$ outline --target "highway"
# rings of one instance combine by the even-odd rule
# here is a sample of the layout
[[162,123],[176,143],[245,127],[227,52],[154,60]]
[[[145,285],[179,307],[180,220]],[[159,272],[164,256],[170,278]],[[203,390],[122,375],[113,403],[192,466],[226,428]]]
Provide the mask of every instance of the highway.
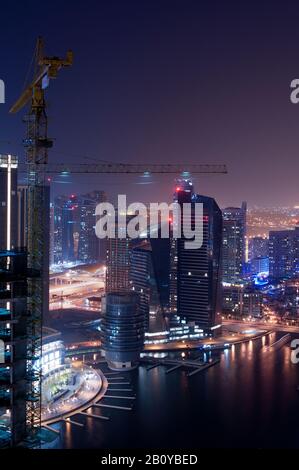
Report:
[[96,307],[89,306],[86,301],[89,297],[96,296],[100,296],[104,293],[105,283],[105,272],[101,270],[94,273],[80,269],[76,270],[72,269],[62,273],[51,275],[50,294],[50,310],[75,308],[89,310],[94,310]]

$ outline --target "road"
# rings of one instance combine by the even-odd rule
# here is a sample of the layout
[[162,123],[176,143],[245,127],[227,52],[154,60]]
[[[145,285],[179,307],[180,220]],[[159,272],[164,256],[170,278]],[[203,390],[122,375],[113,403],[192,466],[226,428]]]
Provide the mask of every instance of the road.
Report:
[[51,275],[50,295],[50,310],[75,308],[89,310],[93,311],[99,308],[90,305],[86,300],[88,297],[99,296],[103,295],[105,284],[105,272],[99,269],[96,273],[87,271],[80,269],[76,270],[72,269],[64,273],[54,274]]
[[247,327],[254,328],[252,327],[257,327],[265,329],[270,329],[276,331],[286,332],[293,333],[299,333],[299,327],[295,326],[289,326],[278,324],[262,321],[258,321],[254,320],[252,321],[248,321],[234,320],[231,319],[227,320],[222,320],[225,327],[227,327],[231,324],[241,325]]

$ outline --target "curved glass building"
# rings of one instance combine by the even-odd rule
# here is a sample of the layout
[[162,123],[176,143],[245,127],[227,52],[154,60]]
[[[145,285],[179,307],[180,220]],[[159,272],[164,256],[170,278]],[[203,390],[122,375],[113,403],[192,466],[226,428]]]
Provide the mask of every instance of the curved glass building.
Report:
[[116,292],[109,293],[102,300],[102,307],[103,315],[101,327],[102,335],[102,345],[109,368],[114,370],[125,369],[129,370],[137,366],[139,362],[139,356],[143,349],[145,328],[145,317],[139,306],[139,297],[137,293],[133,292]]

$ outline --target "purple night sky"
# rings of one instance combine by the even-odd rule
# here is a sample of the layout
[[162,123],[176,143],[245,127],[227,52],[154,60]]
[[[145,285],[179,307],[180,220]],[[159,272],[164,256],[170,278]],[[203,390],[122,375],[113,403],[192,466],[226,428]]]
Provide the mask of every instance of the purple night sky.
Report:
[[[0,106],[0,153],[17,153],[23,159],[21,143],[25,130],[22,120],[22,113],[10,116],[7,111],[22,89],[37,36],[45,36],[47,55],[63,55],[69,47],[74,50],[74,67],[61,72],[56,82],[52,82],[48,94],[49,135],[55,138],[55,146],[49,157],[56,162],[89,162],[83,157],[122,162],[178,162],[227,163],[229,171],[228,176],[206,176],[195,179],[196,190],[216,198],[220,205],[239,204],[246,199],[250,205],[266,206],[299,204],[298,178],[299,172],[299,106],[290,102],[290,81],[299,77],[299,2],[280,2],[279,6],[272,1],[222,2],[148,0],[62,1],[30,1],[1,4],[0,54],[0,78],[6,82],[6,104]],[[131,199],[145,201],[167,200],[171,197],[172,177],[154,178],[151,184],[140,185],[141,177],[75,177],[70,184],[53,183],[53,194],[105,188],[111,196],[116,193],[127,193]]]

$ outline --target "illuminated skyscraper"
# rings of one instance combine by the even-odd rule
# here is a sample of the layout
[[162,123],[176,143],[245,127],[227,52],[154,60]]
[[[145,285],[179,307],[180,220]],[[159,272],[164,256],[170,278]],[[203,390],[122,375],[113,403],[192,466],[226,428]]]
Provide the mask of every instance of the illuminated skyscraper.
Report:
[[[46,185],[42,188],[43,194],[43,249],[43,253],[42,255],[43,259],[42,263],[43,275],[43,314],[45,319],[47,317],[49,309],[49,275],[50,253],[50,187]],[[17,188],[17,210],[16,214],[17,218],[17,246],[20,248],[26,248],[27,246],[28,227],[27,223],[28,217],[28,187],[24,185],[19,185]]]
[[273,279],[290,278],[299,273],[299,227],[297,227],[293,230],[273,231],[269,231],[269,274]]
[[96,218],[95,212],[96,210],[96,206],[100,203],[107,202],[106,193],[103,191],[94,191],[79,197],[80,223],[79,240],[78,255],[79,260],[85,263],[104,261],[106,256],[106,240],[101,240],[97,237],[95,232]]
[[268,238],[258,237],[252,237],[249,241],[249,260],[256,258],[264,257],[268,257],[269,253],[269,242]]
[[250,316],[260,317],[262,314],[262,304],[263,296],[262,292],[258,289],[256,289],[249,284],[248,285],[239,283],[240,284],[228,284],[223,287],[223,313],[239,316]]
[[60,196],[55,199],[54,206],[54,222],[55,244],[54,257],[55,263],[70,262],[78,261],[79,234],[80,232],[80,212],[78,199],[76,195],[72,195],[70,196]]
[[243,202],[242,208],[230,207],[226,208],[222,211],[223,217],[223,243],[222,258],[223,282],[230,283],[238,282],[242,277],[244,271],[245,259],[245,246],[246,224],[246,206]]
[[163,315],[167,310],[169,302],[169,257],[170,253],[169,246],[169,239],[156,238],[149,241],[143,241],[137,246],[132,249],[130,267],[130,281],[131,287],[135,292],[139,294],[140,308],[144,314],[148,331],[154,331],[156,330],[161,331],[161,323],[163,323]]
[[254,258],[251,260],[250,267],[250,271],[252,275],[256,275],[260,273],[269,273],[269,257],[257,257],[259,258]]
[[54,265],[54,244],[55,244],[54,240],[55,226],[54,222],[55,218],[54,211],[54,204],[52,203],[50,203],[50,244],[49,249],[50,263],[50,267],[53,263]]
[[106,254],[106,241],[97,239],[95,232],[96,218],[95,212],[97,204],[106,201],[106,194],[102,191],[95,191],[82,195],[60,196],[55,199],[54,204],[54,262],[57,263],[78,261],[84,263],[96,262],[105,260]]
[[176,267],[176,272],[172,282],[176,285],[176,293],[177,315],[191,324],[201,327],[208,336],[220,332],[221,322],[221,261],[222,239],[222,213],[214,199],[193,193],[193,188],[188,180],[183,180],[176,186],[176,199],[181,208],[182,216],[180,220],[184,221],[184,203],[191,203],[191,226],[194,230],[196,221],[195,204],[203,204],[203,242],[201,248],[187,249],[185,245],[186,238],[182,235],[176,242],[176,261],[171,264]]
[[[120,229],[125,232],[122,234],[118,233],[119,228],[116,223],[116,229],[115,238],[107,238],[106,277],[106,293],[124,291],[128,291],[131,289],[130,284],[130,262],[131,252],[133,245],[133,241],[126,235],[126,226]],[[131,216],[127,216],[127,222],[129,221]]]
[[16,248],[18,239],[17,230],[17,173],[18,161],[17,157],[9,155],[0,155],[0,234],[0,250]]
[[0,252],[0,336],[1,346],[4,345],[4,356],[0,361],[0,448],[21,445],[26,437],[26,401],[30,399],[28,395],[28,383],[26,379],[27,345],[27,329],[28,325],[27,302],[27,281],[28,277],[27,262],[27,253],[17,250]]
[[145,327],[145,322],[144,313],[140,310],[139,295],[134,292],[114,292],[106,295],[102,300],[102,309],[103,317],[101,325],[102,345],[109,368],[117,370],[122,369],[132,369],[138,365],[140,354],[143,350]]
[[[43,188],[44,199],[43,220],[43,241],[45,249],[43,252],[43,260],[42,264],[43,274],[42,276],[43,280],[43,312],[44,318],[47,318],[49,311],[49,276],[50,254],[50,186],[45,185]],[[17,221],[17,248],[27,248],[27,242],[28,228],[27,224],[28,212],[28,186],[20,185],[17,188],[17,209],[16,213]]]

